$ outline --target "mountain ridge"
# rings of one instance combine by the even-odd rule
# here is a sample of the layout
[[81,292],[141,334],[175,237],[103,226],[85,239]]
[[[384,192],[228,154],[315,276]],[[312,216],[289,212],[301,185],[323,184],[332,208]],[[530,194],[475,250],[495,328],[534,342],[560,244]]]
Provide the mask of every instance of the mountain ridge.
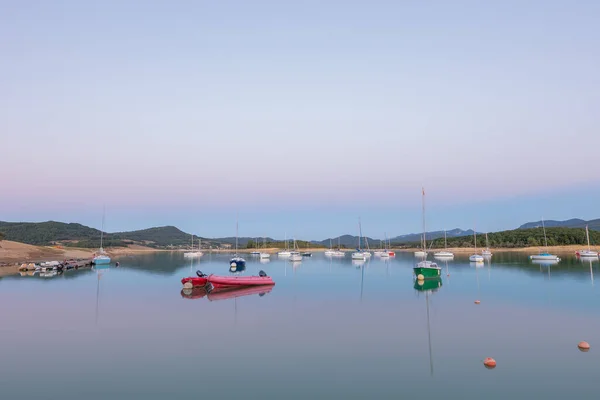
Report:
[[[67,223],[54,221],[34,222],[10,222],[0,221],[0,239],[15,241],[35,245],[61,245],[65,246],[91,248],[100,247],[100,230],[77,223]],[[187,233],[172,225],[167,225],[138,230],[104,233],[104,247],[124,247],[134,244],[143,245],[149,247],[170,249],[183,248],[190,248],[192,234]],[[333,247],[354,248],[358,247],[358,236],[346,234],[338,237],[327,238],[322,240],[298,241],[303,246],[312,245],[326,248]],[[562,221],[552,220],[544,221],[544,225],[548,228],[584,228],[587,223],[591,231],[600,231],[600,219],[586,220],[575,218]],[[208,238],[199,236],[194,234],[194,247],[198,246],[200,239],[203,248],[212,247],[232,247],[235,243],[235,237]],[[387,240],[394,246],[417,245],[421,242],[422,233],[410,233],[392,237]],[[473,229],[465,230],[458,228],[445,231],[449,243],[451,239],[463,237],[467,240],[473,233]],[[238,237],[238,248],[254,247],[257,240],[259,247],[263,242],[263,237]],[[382,239],[367,237],[361,239],[361,248],[377,248],[381,246]],[[444,231],[428,231],[425,236],[428,242],[444,238]],[[285,242],[281,239],[266,237],[267,247],[283,247]],[[541,221],[533,221],[521,225],[517,230],[526,230],[541,227]],[[501,232],[512,232],[509,230]]]

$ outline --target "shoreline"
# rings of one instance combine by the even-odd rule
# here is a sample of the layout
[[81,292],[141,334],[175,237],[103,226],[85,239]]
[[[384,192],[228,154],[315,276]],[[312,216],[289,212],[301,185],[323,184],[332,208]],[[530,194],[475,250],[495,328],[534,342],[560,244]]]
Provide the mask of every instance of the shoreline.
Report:
[[[548,246],[547,250],[549,253],[564,254],[575,254],[576,251],[582,250],[587,248],[587,246],[577,245],[563,245],[561,246]],[[546,247],[524,247],[522,248],[490,248],[491,253],[512,252],[524,252],[532,254],[537,254],[541,252],[546,252]],[[464,253],[474,254],[474,248],[470,247],[457,247],[444,249],[442,248],[429,249],[428,252],[432,254],[441,251],[449,251],[455,253],[466,254]],[[404,252],[408,253],[423,250],[420,248],[409,248],[405,249],[394,250],[397,252]],[[591,250],[598,250],[600,249],[593,246],[591,246]],[[477,248],[477,254],[481,253],[482,248]]]
[[[97,249],[48,246],[38,246],[4,240],[0,242],[0,269],[25,263],[67,259],[92,258]],[[137,245],[131,245],[123,248],[109,248],[105,249],[108,255],[114,258],[139,254],[158,252],[177,252],[182,253],[191,250],[187,249],[159,249]],[[517,252],[535,254],[546,251],[545,247],[526,247],[522,248],[490,248],[492,253],[511,252]],[[585,249],[587,246],[575,245],[566,245],[562,246],[548,246],[547,251],[551,253],[562,254],[573,254],[579,250]],[[249,254],[254,251],[258,251],[273,254],[285,249],[281,248],[243,248],[236,251],[240,254]],[[471,247],[451,247],[446,250],[458,254],[473,254],[475,250]],[[235,249],[201,249],[202,253],[235,254]],[[399,249],[391,248],[390,250],[400,253],[412,253],[422,249],[418,248],[403,248]],[[305,248],[297,251],[318,253],[328,250],[327,248]],[[427,253],[434,253],[446,249],[437,248],[429,249]],[[340,249],[344,252],[352,252],[356,249]],[[379,249],[370,249],[371,253]],[[591,248],[599,251],[598,247]],[[482,249],[478,249],[479,254]]]

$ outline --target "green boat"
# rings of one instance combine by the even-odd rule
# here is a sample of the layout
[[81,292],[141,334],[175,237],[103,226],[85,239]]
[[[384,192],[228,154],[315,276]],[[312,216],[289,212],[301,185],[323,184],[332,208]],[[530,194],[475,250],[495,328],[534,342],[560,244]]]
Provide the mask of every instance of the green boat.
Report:
[[[413,268],[414,274],[418,279],[435,279],[441,277],[441,267],[438,266],[437,263],[430,261],[425,260],[421,261]],[[425,202],[424,204],[425,196],[424,189],[422,189],[422,202],[423,210],[422,208],[423,222],[423,251],[427,256],[426,240],[425,217]]]
[[430,261],[421,261],[413,268],[414,274],[418,279],[421,274],[424,279],[436,279],[441,277],[441,267],[438,266],[437,263]]

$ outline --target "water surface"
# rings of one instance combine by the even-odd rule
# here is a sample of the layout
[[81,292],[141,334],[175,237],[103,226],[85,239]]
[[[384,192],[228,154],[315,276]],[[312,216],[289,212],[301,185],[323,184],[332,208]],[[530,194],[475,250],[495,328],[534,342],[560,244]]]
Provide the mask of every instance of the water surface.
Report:
[[[470,264],[466,255],[444,264],[441,286],[436,291],[418,290],[411,273],[416,259],[410,254],[400,254],[387,261],[375,258],[362,265],[317,254],[296,265],[276,257],[264,264],[248,255],[246,274],[255,274],[262,269],[277,281],[271,292],[228,299],[206,296],[192,300],[182,295],[180,279],[199,269],[207,273],[228,274],[228,255],[206,254],[198,261],[185,260],[180,253],[160,253],[121,258],[119,268],[71,271],[52,278],[14,276],[0,279],[0,358],[0,389],[6,399],[161,399],[212,397],[227,398],[249,397],[262,399],[353,398],[391,399],[448,397],[465,399],[548,398],[592,398],[599,359],[595,346],[600,345],[600,296],[592,277],[598,273],[598,263],[583,263],[568,255],[557,265],[538,265],[517,253],[497,253],[481,267]],[[481,362],[487,356],[496,358],[498,367],[488,371]],[[584,354],[576,348],[581,339],[590,342],[593,350]]]

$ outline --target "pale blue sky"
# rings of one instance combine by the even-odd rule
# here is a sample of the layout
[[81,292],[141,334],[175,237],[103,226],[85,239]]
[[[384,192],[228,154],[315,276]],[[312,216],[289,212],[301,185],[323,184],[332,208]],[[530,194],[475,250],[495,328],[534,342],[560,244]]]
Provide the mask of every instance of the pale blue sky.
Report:
[[428,195],[428,226],[434,229],[477,226],[483,230],[505,229],[540,218],[600,217],[596,207],[600,175],[597,164],[600,99],[600,28],[600,3],[576,1],[362,1],[227,1],[211,2],[189,1],[3,1],[0,21],[0,129],[4,170],[0,203],[0,220],[65,220],[99,226],[102,203],[107,205],[107,230],[122,230],[170,223],[205,236],[234,235],[236,209],[240,211],[240,234],[283,236],[283,232],[316,239],[355,230],[357,215],[362,215],[366,234],[380,237],[385,230],[393,235],[420,230],[420,188],[425,185]]

